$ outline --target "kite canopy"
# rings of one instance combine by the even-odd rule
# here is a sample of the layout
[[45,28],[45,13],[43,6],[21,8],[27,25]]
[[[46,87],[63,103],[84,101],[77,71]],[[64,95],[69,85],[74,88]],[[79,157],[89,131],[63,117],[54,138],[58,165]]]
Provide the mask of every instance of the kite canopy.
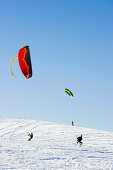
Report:
[[73,93],[68,89],[65,88],[64,90],[72,99],[74,97]]
[[11,61],[10,68],[12,75],[15,77],[12,71],[11,66],[13,61],[18,58],[19,63],[20,67],[21,70],[24,75],[27,79],[31,77],[32,77],[32,68],[30,54],[29,46],[26,46],[22,47],[19,51],[18,56],[16,57]]
[[22,72],[27,79],[31,77],[32,77],[32,68],[31,64],[30,53],[29,46],[24,46],[26,47],[23,47],[19,50],[18,57],[20,67]]

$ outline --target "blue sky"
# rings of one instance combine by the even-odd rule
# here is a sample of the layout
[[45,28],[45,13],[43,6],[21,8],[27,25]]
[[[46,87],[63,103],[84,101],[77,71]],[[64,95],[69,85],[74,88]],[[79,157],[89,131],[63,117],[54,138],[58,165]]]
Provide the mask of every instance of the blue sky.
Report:
[[[97,129],[100,129],[108,131],[113,131],[113,69],[113,0],[32,0],[5,0],[0,2],[0,61],[1,65],[0,69],[1,73],[0,86],[0,116],[3,117],[32,119],[43,120],[67,124],[71,124],[72,119],[75,125],[80,126]],[[33,77],[27,80],[22,74],[19,67],[18,60],[13,62],[12,69],[16,77],[16,79],[11,75],[9,67],[12,59],[17,56],[20,48],[28,44],[30,48],[33,72]],[[75,97],[72,100],[64,91],[65,88],[69,88],[73,93]]]

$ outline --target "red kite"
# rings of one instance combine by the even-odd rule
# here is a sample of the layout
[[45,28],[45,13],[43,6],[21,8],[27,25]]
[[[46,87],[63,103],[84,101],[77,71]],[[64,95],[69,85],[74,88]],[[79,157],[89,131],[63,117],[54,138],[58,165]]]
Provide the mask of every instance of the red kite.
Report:
[[14,60],[16,60],[18,57],[19,64],[22,72],[27,79],[31,77],[32,77],[32,67],[31,63],[30,54],[29,46],[26,46],[22,47],[19,51],[18,56],[13,59],[10,64],[10,69],[13,76],[15,77],[15,76],[12,71],[11,66]]

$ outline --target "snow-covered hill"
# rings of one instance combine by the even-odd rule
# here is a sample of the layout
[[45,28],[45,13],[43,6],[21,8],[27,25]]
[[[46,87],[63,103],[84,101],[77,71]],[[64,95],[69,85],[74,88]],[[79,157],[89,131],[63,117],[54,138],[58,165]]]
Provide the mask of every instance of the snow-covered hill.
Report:
[[[81,170],[113,170],[113,132],[107,132],[96,130],[85,128],[66,125],[57,124],[48,122],[32,120],[14,119],[9,119],[1,118],[0,121],[0,170],[11,170],[9,169],[27,170],[76,170],[74,169]],[[75,146],[77,136],[83,134],[83,145],[80,147],[79,145]],[[32,140],[28,142],[28,133],[33,132],[34,136]]]

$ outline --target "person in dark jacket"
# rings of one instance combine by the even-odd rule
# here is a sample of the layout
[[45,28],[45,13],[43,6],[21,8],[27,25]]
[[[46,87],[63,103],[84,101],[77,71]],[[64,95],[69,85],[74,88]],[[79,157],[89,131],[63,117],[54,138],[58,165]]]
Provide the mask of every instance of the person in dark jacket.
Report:
[[30,141],[33,137],[33,133],[32,133],[28,135],[29,137],[28,141]]
[[72,126],[74,126],[73,120],[72,122]]
[[81,146],[83,142],[82,141],[83,138],[82,135],[78,137],[77,138],[77,144],[80,143],[80,147]]

